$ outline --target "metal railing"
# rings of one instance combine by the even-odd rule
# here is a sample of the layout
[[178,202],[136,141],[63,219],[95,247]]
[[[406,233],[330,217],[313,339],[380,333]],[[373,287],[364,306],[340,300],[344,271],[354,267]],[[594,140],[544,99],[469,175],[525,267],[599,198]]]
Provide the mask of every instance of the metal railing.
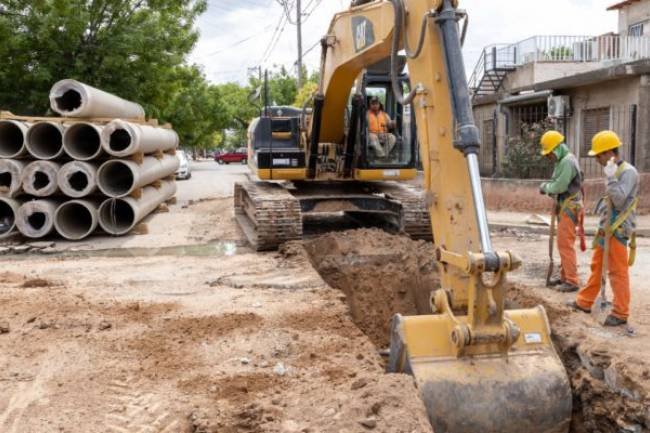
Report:
[[531,63],[548,62],[560,63],[564,62],[599,63],[623,63],[650,57],[650,37],[639,36],[602,35],[604,36],[536,36],[511,44],[490,45],[484,49],[471,77],[469,82],[470,88],[476,89],[485,75],[493,71],[511,69]]
[[494,44],[483,49],[482,53],[472,74],[469,80],[469,87],[472,89],[478,87],[482,78],[488,73],[494,71],[507,69],[511,69],[515,67],[515,57],[511,49],[512,45],[504,44]]

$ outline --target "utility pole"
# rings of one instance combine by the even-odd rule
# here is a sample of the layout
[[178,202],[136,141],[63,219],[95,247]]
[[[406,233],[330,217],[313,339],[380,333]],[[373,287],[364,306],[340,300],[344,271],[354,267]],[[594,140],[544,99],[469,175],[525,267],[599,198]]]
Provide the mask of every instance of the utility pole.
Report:
[[302,69],[303,65],[302,56],[302,38],[301,19],[302,15],[301,4],[301,0],[296,0],[296,15],[297,33],[298,55],[297,65],[298,69],[297,80],[297,85],[298,89],[302,89]]

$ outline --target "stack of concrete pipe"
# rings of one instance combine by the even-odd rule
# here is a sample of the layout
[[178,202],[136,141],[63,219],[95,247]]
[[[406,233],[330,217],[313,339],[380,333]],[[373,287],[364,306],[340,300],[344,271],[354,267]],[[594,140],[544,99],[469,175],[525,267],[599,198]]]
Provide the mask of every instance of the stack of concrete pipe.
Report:
[[124,235],[133,229],[141,220],[175,195],[176,189],[173,177],[180,163],[174,153],[179,143],[178,135],[171,129],[146,123],[144,109],[139,105],[74,80],[62,80],[54,85],[50,93],[51,108],[62,117],[36,118],[8,115],[0,117],[0,239],[5,238],[17,231],[28,238],[42,238],[54,232],[69,240],[85,239],[99,228],[110,235]]

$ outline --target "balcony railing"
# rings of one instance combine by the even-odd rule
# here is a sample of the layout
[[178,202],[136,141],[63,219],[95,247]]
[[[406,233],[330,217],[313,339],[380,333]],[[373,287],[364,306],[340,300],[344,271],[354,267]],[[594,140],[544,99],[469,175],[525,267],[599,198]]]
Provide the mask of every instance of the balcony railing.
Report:
[[493,45],[485,48],[470,79],[470,88],[478,88],[485,74],[494,71],[511,69],[531,63],[550,62],[560,63],[564,62],[601,63],[624,63],[645,58],[650,58],[650,37],[642,37],[611,35],[598,36],[535,36],[513,44],[503,45]]

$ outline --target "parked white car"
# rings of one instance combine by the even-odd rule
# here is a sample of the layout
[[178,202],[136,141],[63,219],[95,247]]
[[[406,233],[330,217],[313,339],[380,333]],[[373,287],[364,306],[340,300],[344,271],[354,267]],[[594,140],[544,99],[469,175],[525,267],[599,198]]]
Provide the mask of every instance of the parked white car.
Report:
[[189,160],[185,151],[181,150],[177,150],[176,155],[180,162],[179,167],[175,174],[177,179],[181,179],[186,180],[191,178],[191,171],[190,167]]

